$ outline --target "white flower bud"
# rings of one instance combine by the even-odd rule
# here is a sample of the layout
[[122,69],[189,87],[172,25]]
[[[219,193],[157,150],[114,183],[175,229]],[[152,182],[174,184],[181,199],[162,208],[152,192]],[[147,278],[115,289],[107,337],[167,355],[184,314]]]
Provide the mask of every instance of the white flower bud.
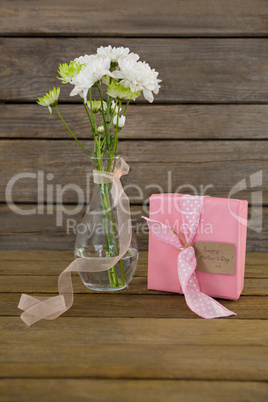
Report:
[[[121,128],[123,127],[125,123],[126,117],[122,115],[123,116],[119,117],[118,122],[118,127]],[[117,118],[118,118],[116,114],[113,119],[113,124],[115,128],[117,124]]]
[[99,126],[97,129],[97,133],[101,135],[102,134],[104,133],[104,126],[102,125],[103,126]]
[[111,109],[113,112],[116,106],[116,108],[115,113],[117,114],[121,112],[122,108],[120,108],[120,110],[118,105],[117,107],[115,102],[113,99],[111,105]]

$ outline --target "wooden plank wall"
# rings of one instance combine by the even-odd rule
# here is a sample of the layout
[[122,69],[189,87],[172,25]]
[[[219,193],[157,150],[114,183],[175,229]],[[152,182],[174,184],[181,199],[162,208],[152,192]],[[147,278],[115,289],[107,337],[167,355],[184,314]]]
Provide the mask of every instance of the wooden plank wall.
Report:
[[[65,192],[64,207],[58,206],[55,194],[44,214],[16,215],[6,203],[5,190],[8,182],[15,174],[44,172],[45,185],[43,195],[46,202],[46,184],[63,185],[76,182],[84,191],[86,186],[85,173],[90,172],[91,167],[55,114],[49,116],[47,110],[36,105],[35,100],[58,82],[55,77],[58,65],[82,54],[95,52],[100,45],[127,46],[158,71],[163,82],[160,92],[152,106],[141,99],[130,106],[125,128],[121,133],[120,154],[130,163],[131,171],[124,181],[132,203],[133,218],[137,228],[140,249],[147,249],[147,233],[141,233],[141,214],[147,214],[146,199],[158,189],[150,184],[160,185],[164,191],[174,191],[181,185],[188,184],[200,191],[200,185],[207,186],[206,194],[226,198],[234,185],[244,179],[248,188],[235,194],[236,198],[247,199],[252,204],[252,192],[262,192],[262,199],[255,200],[255,213],[261,213],[263,201],[263,229],[256,231],[252,222],[248,234],[248,251],[268,251],[268,196],[267,192],[268,154],[268,0],[198,0],[144,1],[138,0],[134,2],[79,0],[51,1],[2,0],[0,4],[0,45],[1,49],[0,68],[0,111],[1,177],[0,182],[1,248],[36,249],[72,249],[74,238],[72,231],[68,234],[66,227],[67,218],[81,219],[82,210],[71,216],[63,215],[63,226],[56,228],[56,214],[64,209],[71,211],[77,203],[77,195],[73,192]],[[60,109],[81,140],[91,149],[92,143],[88,138],[87,120],[77,98],[69,98],[69,88],[62,88]],[[13,198],[17,206],[24,210],[34,209],[42,196],[42,189],[37,189],[36,179],[20,180],[14,187]],[[262,181],[254,188],[250,187],[250,176],[262,170]],[[139,196],[132,184],[141,186],[143,197]],[[48,172],[53,174],[52,181],[46,180]],[[166,181],[171,176],[171,185]],[[183,191],[191,191],[188,186]]]

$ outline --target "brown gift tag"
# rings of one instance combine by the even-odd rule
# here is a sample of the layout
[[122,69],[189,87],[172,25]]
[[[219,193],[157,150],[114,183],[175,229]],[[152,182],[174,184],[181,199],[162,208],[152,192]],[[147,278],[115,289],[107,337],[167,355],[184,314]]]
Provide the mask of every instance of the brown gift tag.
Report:
[[213,273],[224,274],[235,274],[235,244],[207,242],[199,241],[194,246],[197,262],[197,271]]

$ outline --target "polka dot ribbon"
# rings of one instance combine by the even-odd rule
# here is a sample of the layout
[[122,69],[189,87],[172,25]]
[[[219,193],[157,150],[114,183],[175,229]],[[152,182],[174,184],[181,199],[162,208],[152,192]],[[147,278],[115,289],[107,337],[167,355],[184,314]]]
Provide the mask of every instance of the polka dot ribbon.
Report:
[[183,235],[179,234],[172,228],[154,220],[143,217],[146,221],[152,234],[159,240],[174,247],[179,250],[178,258],[177,262],[178,276],[188,307],[195,313],[201,317],[206,319],[230,316],[231,315],[237,315],[223,306],[212,298],[201,292],[198,280],[195,273],[196,265],[197,265],[194,247],[192,245],[192,241],[196,233],[199,223],[203,205],[203,197],[186,195],[183,195],[180,200],[180,212],[182,216],[182,223]]

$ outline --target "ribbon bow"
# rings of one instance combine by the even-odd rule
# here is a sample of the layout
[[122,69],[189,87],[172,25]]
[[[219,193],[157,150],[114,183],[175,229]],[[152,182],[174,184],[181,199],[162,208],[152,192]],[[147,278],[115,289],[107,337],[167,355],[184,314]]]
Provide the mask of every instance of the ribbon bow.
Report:
[[184,233],[184,237],[176,233],[174,229],[158,221],[143,217],[146,221],[152,234],[159,240],[178,249],[179,251],[177,262],[178,276],[185,298],[187,304],[190,309],[198,315],[206,319],[236,315],[235,313],[229,310],[212,298],[201,292],[198,280],[195,273],[197,263],[195,254],[195,250],[192,244],[193,239],[196,233],[199,223],[203,205],[203,197],[197,196],[183,195],[180,200],[180,209],[182,217],[182,228]]
[[117,206],[117,222],[120,229],[119,234],[119,254],[114,257],[99,258],[95,257],[85,257],[76,259],[59,275],[58,282],[59,295],[50,298],[42,297],[35,297],[28,295],[22,293],[18,308],[24,311],[21,315],[21,319],[29,326],[41,319],[51,320],[57,318],[71,307],[73,303],[73,290],[71,276],[71,272],[98,272],[105,271],[116,265],[119,260],[123,257],[129,248],[131,240],[132,231],[130,213],[129,200],[123,189],[120,181],[120,177],[128,173],[129,168],[125,161],[121,158],[117,163],[115,173],[102,171],[94,170],[93,174],[94,182],[98,184],[103,183],[111,183],[111,195],[113,207]]

